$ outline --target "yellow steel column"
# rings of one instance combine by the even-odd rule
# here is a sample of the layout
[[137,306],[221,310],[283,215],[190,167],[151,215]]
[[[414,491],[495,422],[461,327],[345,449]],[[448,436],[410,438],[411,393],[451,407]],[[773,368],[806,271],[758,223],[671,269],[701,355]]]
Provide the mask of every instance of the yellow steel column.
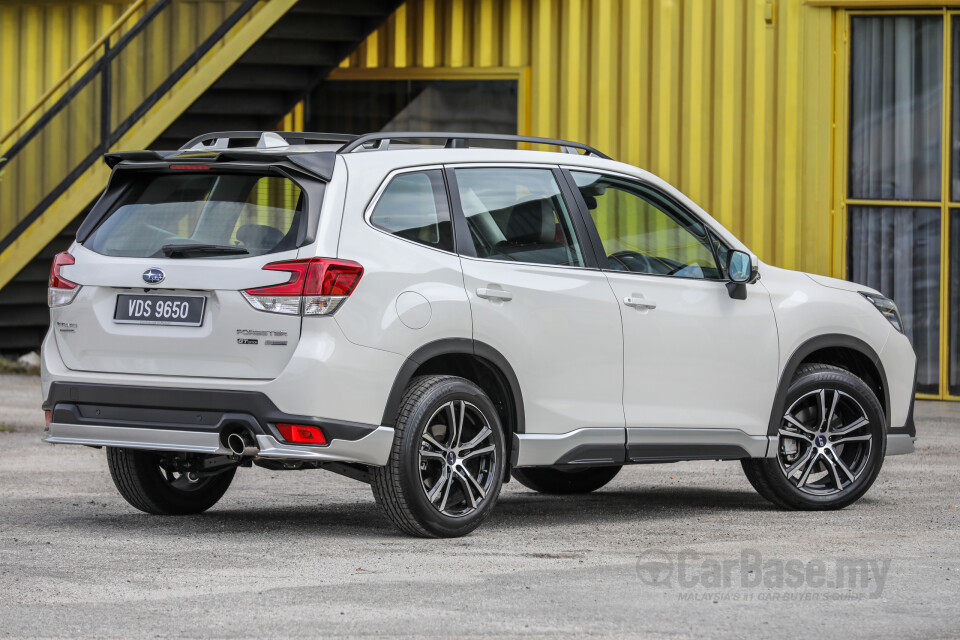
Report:
[[734,219],[734,168],[736,161],[733,121],[736,115],[734,111],[734,79],[735,75],[734,62],[736,27],[735,22],[735,8],[732,3],[723,2],[715,4],[714,77],[714,108],[715,112],[713,168],[714,184],[712,190],[713,215],[725,226],[731,227]]
[[533,134],[541,136],[557,136],[557,117],[556,102],[553,98],[555,89],[556,75],[555,12],[556,7],[555,0],[535,0],[532,58],[532,74],[533,94],[531,98],[533,118]]
[[[581,37],[582,17],[582,0],[563,0],[560,57],[561,81],[558,89],[563,98],[560,102],[561,119],[558,136],[568,139],[577,140],[582,139],[582,129],[585,111],[581,108],[585,97],[582,74],[583,52],[583,41]],[[551,94],[556,95],[557,88],[553,87]]]
[[646,115],[643,87],[643,71],[645,64],[643,53],[643,13],[641,3],[630,0],[621,0],[622,15],[621,20],[622,45],[620,52],[621,113],[623,114],[622,122],[620,152],[619,159],[634,165],[641,164],[641,147]]
[[614,158],[620,157],[620,137],[614,127],[621,120],[616,117],[616,107],[619,103],[619,86],[617,80],[618,65],[615,60],[620,45],[614,25],[611,2],[598,2],[593,4],[590,23],[592,27],[591,37],[594,51],[591,60],[591,85],[589,107],[587,118],[589,123],[588,142]]
[[676,141],[674,134],[674,119],[676,115],[674,101],[675,82],[677,75],[673,67],[674,58],[676,51],[673,22],[675,6],[671,0],[658,0],[653,4],[652,37],[651,80],[650,87],[652,107],[651,112],[651,119],[654,124],[651,132],[652,146],[651,170],[669,182],[675,182],[677,177],[672,170],[672,161],[675,153]]
[[448,65],[454,67],[460,67],[464,65],[464,59],[463,52],[465,48],[464,17],[464,0],[451,0],[448,10],[449,27],[447,32],[448,34],[448,39],[446,43],[446,57]]
[[393,21],[393,45],[392,50],[393,66],[400,68],[408,66],[408,57],[407,53],[408,43],[407,33],[408,29],[407,10],[407,4],[405,3],[398,7],[390,19]]
[[426,67],[432,67],[436,65],[436,15],[437,9],[436,4],[436,0],[423,0],[421,7],[421,18],[420,23],[422,35],[419,45],[421,66]]
[[798,259],[799,211],[798,171],[799,167],[798,157],[801,147],[798,105],[801,81],[799,63],[802,44],[799,37],[800,7],[795,3],[784,3],[782,10],[781,32],[783,39],[783,58],[780,62],[780,72],[781,86],[779,91],[782,135],[779,146],[780,155],[778,184],[781,195],[779,208],[783,223],[777,234],[783,239],[783,252],[778,261],[780,266],[790,269],[796,268]]
[[766,43],[768,27],[765,20],[766,0],[750,0],[747,13],[746,53],[747,69],[746,85],[750,90],[750,98],[745,133],[746,173],[744,182],[745,228],[744,240],[761,259],[770,260],[773,252],[769,249],[772,236],[768,234],[768,219],[772,212],[765,209],[765,199],[767,180],[767,170],[766,151],[769,141],[767,134],[768,115],[767,110],[767,66],[768,60]]
[[504,56],[506,65],[516,67],[525,64],[524,47],[524,36],[529,32],[525,29],[524,10],[529,3],[515,0],[509,2],[503,15],[503,19],[506,23],[506,50]]
[[696,202],[703,204],[705,195],[703,187],[705,170],[702,162],[704,135],[703,122],[707,110],[703,98],[707,78],[704,67],[704,22],[709,19],[709,9],[704,0],[689,0],[683,12],[683,61],[682,68],[681,133],[683,141],[679,183],[683,185],[686,194]]

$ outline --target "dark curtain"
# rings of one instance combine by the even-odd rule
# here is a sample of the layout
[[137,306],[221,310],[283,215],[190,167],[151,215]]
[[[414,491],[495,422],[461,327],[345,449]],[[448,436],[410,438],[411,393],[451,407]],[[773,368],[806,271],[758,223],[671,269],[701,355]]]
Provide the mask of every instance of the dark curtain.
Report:
[[906,335],[910,338],[918,357],[918,392],[939,394],[940,262],[940,208],[872,207],[850,207],[851,280],[876,289],[895,300],[900,310]]
[[850,124],[849,195],[854,198],[896,200],[939,200],[941,180],[942,64],[942,21],[941,17],[891,16],[859,16],[852,19],[851,70],[851,120]]

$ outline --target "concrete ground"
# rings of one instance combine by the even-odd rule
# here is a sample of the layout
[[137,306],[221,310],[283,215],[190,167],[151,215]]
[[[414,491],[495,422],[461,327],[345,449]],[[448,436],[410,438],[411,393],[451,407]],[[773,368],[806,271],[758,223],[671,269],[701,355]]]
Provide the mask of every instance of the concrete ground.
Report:
[[327,472],[242,469],[224,499],[205,515],[183,518],[151,517],[131,509],[113,489],[102,450],[41,444],[42,420],[38,378],[0,376],[0,453],[0,637],[215,638],[349,636],[590,636],[765,638],[958,638],[960,627],[960,404],[918,402],[918,453],[888,459],[875,486],[858,504],[837,513],[794,513],[774,510],[753,492],[736,463],[687,463],[627,468],[605,489],[584,497],[544,497],[515,483],[507,484],[492,518],[471,536],[455,540],[419,540],[398,535],[378,512],[368,487]]

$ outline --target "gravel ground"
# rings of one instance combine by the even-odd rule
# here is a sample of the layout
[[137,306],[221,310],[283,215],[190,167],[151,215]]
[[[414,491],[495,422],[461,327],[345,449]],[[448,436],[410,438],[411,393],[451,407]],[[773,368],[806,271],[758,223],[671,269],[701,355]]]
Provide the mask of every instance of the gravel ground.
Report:
[[[102,450],[40,443],[39,379],[0,375],[0,423],[13,431],[0,432],[0,637],[211,638],[350,636],[522,637],[593,636],[756,638],[783,637],[854,638],[958,638],[960,629],[960,404],[918,402],[919,443],[916,455],[889,458],[874,488],[857,505],[835,513],[795,513],[773,510],[752,491],[736,463],[687,463],[631,467],[595,495],[568,498],[538,496],[514,482],[506,485],[495,514],[476,533],[459,540],[415,540],[395,533],[379,514],[368,487],[330,473],[242,469],[223,501],[203,516],[159,519],[134,511],[114,491]],[[861,566],[863,581],[837,580],[837,567]]]

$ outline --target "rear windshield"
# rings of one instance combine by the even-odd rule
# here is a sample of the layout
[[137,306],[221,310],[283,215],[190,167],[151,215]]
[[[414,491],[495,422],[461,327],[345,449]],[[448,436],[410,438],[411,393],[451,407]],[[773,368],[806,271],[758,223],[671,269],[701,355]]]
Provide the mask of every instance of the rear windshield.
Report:
[[223,255],[212,253],[208,255],[224,258],[252,256],[278,252],[296,248],[298,232],[304,221],[305,198],[300,188],[291,180],[282,176],[241,173],[138,173],[131,176],[119,199],[83,244],[86,248],[104,255],[130,257],[164,257],[172,246],[212,245],[222,247],[237,247],[245,250]]

